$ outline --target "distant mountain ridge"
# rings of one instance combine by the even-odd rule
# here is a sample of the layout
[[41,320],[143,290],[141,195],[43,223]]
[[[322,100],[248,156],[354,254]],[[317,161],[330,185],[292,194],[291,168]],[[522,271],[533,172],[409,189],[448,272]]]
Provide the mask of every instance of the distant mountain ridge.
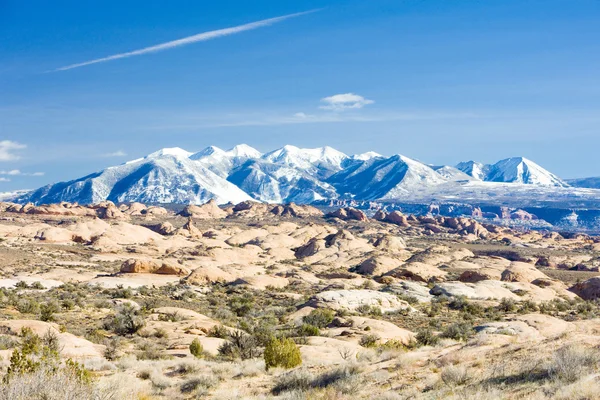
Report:
[[306,203],[334,199],[373,200],[406,200],[428,196],[435,199],[440,193],[449,198],[459,196],[465,191],[474,191],[478,184],[491,194],[498,187],[504,194],[513,187],[522,191],[528,188],[556,188],[569,189],[568,183],[528,159],[521,157],[509,158],[490,165],[468,161],[455,166],[431,166],[399,154],[388,157],[372,152],[349,156],[330,147],[306,149],[288,145],[264,154],[248,145],[240,144],[227,151],[212,145],[196,153],[179,148],[165,148],[138,159],[71,181],[48,185],[17,197],[18,202],[49,203],[67,201],[85,204],[108,200],[116,202],[173,203],[203,203],[211,199],[221,203],[255,200],[272,203]]

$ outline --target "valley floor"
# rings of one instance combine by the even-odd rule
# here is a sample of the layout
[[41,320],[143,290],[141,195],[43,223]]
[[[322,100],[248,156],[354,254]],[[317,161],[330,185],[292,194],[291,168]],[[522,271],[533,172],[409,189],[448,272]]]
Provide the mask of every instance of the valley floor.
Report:
[[136,203],[118,206],[108,202],[88,207],[65,203],[48,206],[0,204],[0,399],[391,399],[600,399],[600,240],[587,236],[512,230],[467,219],[380,213],[372,218],[353,208],[338,209],[326,215],[311,206],[271,205],[249,202],[219,208],[215,203],[187,207],[179,213]]

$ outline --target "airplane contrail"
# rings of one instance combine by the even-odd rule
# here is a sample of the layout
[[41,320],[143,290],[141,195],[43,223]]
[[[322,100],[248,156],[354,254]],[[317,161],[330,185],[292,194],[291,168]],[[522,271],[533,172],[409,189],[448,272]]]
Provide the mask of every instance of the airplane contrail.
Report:
[[50,72],[64,71],[103,62],[161,51],[193,43],[210,40],[251,30],[272,25],[281,21],[319,11],[318,9],[308,11],[290,14],[249,23],[233,27],[205,32],[198,34],[156,45],[124,53],[117,54],[101,58],[58,68]]

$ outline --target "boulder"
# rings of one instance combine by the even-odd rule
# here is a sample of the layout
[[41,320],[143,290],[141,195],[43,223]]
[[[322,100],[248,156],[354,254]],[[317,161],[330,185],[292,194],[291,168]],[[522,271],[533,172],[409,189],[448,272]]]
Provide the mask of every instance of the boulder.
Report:
[[424,283],[413,281],[399,281],[386,286],[381,290],[388,292],[393,293],[402,297],[411,297],[417,299],[421,303],[429,303],[434,296],[430,293],[430,289]]
[[447,274],[446,272],[432,265],[419,262],[409,262],[390,271],[387,275],[397,278],[402,278],[415,281],[426,282],[443,280]]
[[600,298],[600,276],[589,279],[583,282],[578,283],[571,287],[569,290],[585,300],[595,300]]
[[390,271],[399,266],[401,262],[393,258],[386,256],[375,256],[367,259],[360,264],[357,268],[356,272],[363,275],[370,275],[379,276],[384,274]]
[[226,283],[233,282],[237,279],[233,275],[215,266],[211,266],[205,265],[193,270],[190,274],[186,279],[187,283],[195,285],[206,285],[216,283]]
[[119,210],[115,205],[115,204],[109,201],[104,201],[94,206],[97,216],[102,219],[127,220],[129,217]]
[[390,252],[395,252],[402,251],[406,248],[406,244],[403,238],[398,236],[388,235],[382,235],[374,239],[370,242],[372,245],[380,250]]
[[538,279],[548,279],[548,277],[542,272],[537,269],[534,265],[521,262],[513,262],[501,273],[501,280],[509,282],[532,282]]
[[121,273],[154,273],[164,275],[187,275],[191,272],[186,268],[180,265],[152,260],[144,259],[129,259],[122,264],[120,270]]
[[394,211],[390,213],[385,217],[384,221],[387,222],[400,226],[404,227],[408,227],[410,226],[409,219],[399,211]]
[[192,205],[187,206],[178,214],[185,217],[189,217],[201,219],[218,219],[227,217],[228,213],[220,208],[213,198],[206,203],[200,206]]
[[166,221],[152,227],[152,230],[162,235],[169,235],[174,234],[176,230],[174,226],[170,223],[170,222]]
[[357,209],[350,207],[345,208],[341,208],[327,214],[326,217],[331,218],[338,218],[342,220],[351,220],[364,221],[368,221],[368,218],[365,213]]
[[354,311],[359,307],[365,305],[378,307],[384,312],[401,310],[405,309],[409,310],[413,310],[407,302],[401,300],[396,296],[392,294],[365,289],[358,289],[354,290],[334,290],[321,292],[312,297],[306,305],[317,308],[329,308],[335,310],[344,309]]

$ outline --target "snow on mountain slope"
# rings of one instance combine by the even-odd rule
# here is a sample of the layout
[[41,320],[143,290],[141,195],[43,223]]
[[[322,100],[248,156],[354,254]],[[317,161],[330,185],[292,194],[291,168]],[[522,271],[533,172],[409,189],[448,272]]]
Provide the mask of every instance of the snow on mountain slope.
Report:
[[490,182],[498,182],[517,183],[535,185],[561,187],[568,187],[567,183],[555,175],[551,173],[532,161],[522,157],[515,157],[502,160],[492,165],[471,161],[459,163],[456,168],[473,177],[480,180]]
[[502,160],[491,166],[485,180],[492,182],[507,182],[546,186],[566,187],[569,185],[558,177],[551,173],[532,161],[522,157],[515,157]]
[[242,145],[238,145],[227,151],[225,151],[215,146],[210,146],[197,153],[190,156],[190,159],[198,161],[204,166],[219,176],[226,179],[231,173],[233,169],[245,163],[247,160],[260,158],[263,155],[259,151],[247,145],[243,144]]
[[237,157],[242,157],[255,159],[261,157],[262,153],[256,149],[248,145],[244,144],[240,144],[235,146],[231,149],[227,151],[227,154]]
[[318,178],[325,178],[341,170],[343,162],[348,159],[347,155],[327,146],[313,149],[303,149],[289,145],[263,155],[262,159],[272,163],[298,168],[310,173],[316,174]]
[[164,149],[136,161],[109,168],[104,170],[70,182],[62,182],[41,188],[27,195],[25,200],[40,204],[66,201],[87,204],[107,200],[118,202],[171,203],[203,203],[214,198],[218,203],[239,202],[251,199],[246,193],[226,180],[218,176],[199,163],[188,158],[186,153],[178,150]]
[[352,154],[351,159],[365,161],[374,158],[383,158],[384,156],[378,153],[371,151],[363,153],[353,155]]
[[433,186],[448,181],[429,166],[401,155],[395,155],[388,158],[375,158],[362,162],[357,162],[340,172],[330,177],[327,181],[336,188],[340,195],[349,195],[357,199],[364,200],[385,199],[403,196],[413,190],[423,186]]
[[468,161],[466,162],[462,162],[456,165],[457,169],[472,177],[483,181],[489,171],[489,165],[484,164],[472,161]]
[[317,200],[337,198],[337,193],[332,186],[297,168],[275,164],[262,160],[251,160],[232,172],[228,180],[243,190],[257,200],[270,203],[309,203]]
[[[107,199],[117,202],[139,201],[149,203],[201,203],[213,198],[220,203],[237,202],[252,199],[268,202],[286,202],[309,203],[317,200],[343,198],[365,200],[456,199],[494,198],[494,193],[507,197],[513,192],[515,196],[528,195],[559,196],[558,187],[562,189],[560,196],[577,196],[585,190],[570,187],[562,180],[533,162],[521,157],[511,158],[487,165],[471,161],[458,164],[456,168],[448,166],[430,166],[401,155],[385,157],[373,152],[349,156],[329,147],[303,149],[289,145],[264,154],[244,143],[226,151],[212,145],[194,154],[180,148],[165,148],[138,159],[72,181],[53,184],[18,196],[18,202],[52,203],[62,201],[93,203]],[[483,190],[485,195],[476,193]]]
[[436,171],[440,175],[448,180],[455,181],[468,181],[472,180],[477,179],[472,176],[465,173],[457,168],[449,166],[431,166],[432,169]]

